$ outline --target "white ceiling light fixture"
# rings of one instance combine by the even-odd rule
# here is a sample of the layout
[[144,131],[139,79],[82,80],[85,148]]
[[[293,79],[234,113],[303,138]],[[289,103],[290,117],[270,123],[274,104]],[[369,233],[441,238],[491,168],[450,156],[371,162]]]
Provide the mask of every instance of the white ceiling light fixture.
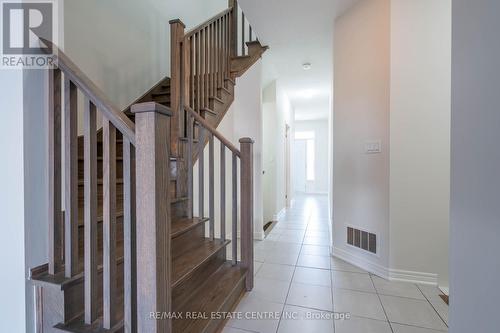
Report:
[[307,71],[308,69],[309,71],[312,67],[311,63],[306,62],[308,63],[303,63],[302,68]]

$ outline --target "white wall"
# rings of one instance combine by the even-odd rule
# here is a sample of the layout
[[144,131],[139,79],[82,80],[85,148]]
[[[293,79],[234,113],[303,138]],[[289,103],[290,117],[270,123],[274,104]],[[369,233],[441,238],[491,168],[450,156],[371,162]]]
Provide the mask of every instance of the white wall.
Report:
[[121,108],[125,107],[170,73],[170,31],[169,20],[179,18],[186,24],[186,29],[190,29],[227,8],[227,0],[204,1],[200,0],[145,0],[141,1],[127,0],[66,0],[65,5],[65,23],[64,27],[65,51],[78,66],[104,91],[108,98]]
[[315,133],[315,145],[314,149],[315,153],[315,181],[307,181],[306,188],[306,192],[311,193],[324,194],[328,194],[328,182],[329,178],[328,171],[328,147],[327,143],[329,138],[328,133],[328,119],[318,119],[320,120],[297,121],[294,122],[295,128],[295,132],[302,131],[311,131]]
[[453,27],[452,106],[451,140],[452,144],[451,159],[451,228],[450,291],[451,295],[450,312],[450,332],[455,333],[482,332],[497,332],[500,325],[500,317],[498,313],[500,262],[498,255],[500,251],[500,207],[499,203],[500,191],[500,150],[497,144],[500,134],[499,128],[500,120],[500,47],[499,40],[500,22],[497,17],[500,10],[500,2],[480,0],[472,2],[467,0],[454,0],[452,20]]
[[263,205],[263,215],[264,223],[275,220],[276,214],[280,209],[277,204],[277,176],[279,172],[277,169],[278,156],[277,155],[277,149],[279,145],[276,135],[276,129],[278,126],[278,118],[276,100],[276,81],[274,81],[263,89],[262,98],[263,103],[262,108],[263,115],[262,119],[263,133],[263,173],[262,177],[263,191],[263,195],[262,199]]
[[[335,25],[334,80],[334,118],[333,139],[334,145],[333,236],[334,254],[349,260],[368,265],[371,270],[379,272],[388,266],[389,256],[389,29],[390,11],[389,0],[372,0],[361,2],[337,20]],[[379,244],[377,257],[346,245],[346,224],[350,224],[371,232],[378,234]],[[364,154],[364,144],[366,140],[382,140],[382,154]]]
[[[448,275],[450,159],[450,107],[451,63],[451,0],[391,0],[391,100],[390,123],[390,217],[391,260],[390,265],[394,275],[408,271],[420,272],[414,276],[421,280],[426,280],[425,276],[419,277],[420,273],[438,274],[439,284],[443,289],[448,290]],[[436,278],[431,274],[431,282]]]
[[26,319],[25,252],[24,248],[25,242],[24,211],[24,166],[23,147],[24,143],[23,136],[23,75],[22,70],[1,70],[0,77],[0,107],[2,118],[0,125],[0,149],[4,157],[0,169],[0,211],[2,212],[0,240],[1,247],[0,257],[3,267],[0,277],[0,332],[24,332],[26,328]]
[[[253,147],[254,153],[254,239],[263,239],[263,229],[262,174],[262,137],[261,80],[261,61],[257,61],[242,77],[236,79],[235,99],[217,129],[239,149],[240,145],[239,139],[243,137],[251,137],[255,142]],[[214,187],[215,197],[214,203],[215,207],[216,235],[221,228],[219,224],[220,208],[220,142],[215,139],[214,154]],[[227,234],[231,235],[231,217],[232,210],[230,198],[232,191],[232,185],[231,178],[232,166],[231,162],[232,158],[230,151],[226,149],[226,195],[228,199],[226,206],[226,226]],[[205,188],[204,203],[204,216],[209,216],[209,210],[208,181],[209,177],[208,162],[208,144],[204,152],[205,169],[204,176]],[[199,215],[198,208],[199,189],[198,162],[195,162],[193,182],[194,188],[194,212]],[[240,168],[238,165],[238,190],[240,192],[239,174]],[[237,197],[241,198],[239,192]]]
[[[450,107],[451,1],[374,0],[361,2],[337,20],[335,28],[334,173],[334,249],[336,254],[388,278],[438,284],[446,291],[448,287],[448,249],[450,149]],[[356,249],[345,246],[345,223],[349,223],[379,234],[380,253],[378,257],[361,253]],[[361,150],[364,140],[382,140],[382,154],[364,155]]]
[[[264,193],[262,199],[264,208],[264,218],[265,222],[273,220],[277,220],[278,216],[286,207],[286,189],[288,181],[288,188],[291,189],[290,179],[286,179],[285,168],[285,163],[286,125],[290,126],[289,134],[293,137],[293,110],[288,97],[279,80],[274,80],[267,85],[263,91],[263,114],[263,166],[265,173],[263,177],[263,183]],[[269,70],[265,66],[263,70]]]

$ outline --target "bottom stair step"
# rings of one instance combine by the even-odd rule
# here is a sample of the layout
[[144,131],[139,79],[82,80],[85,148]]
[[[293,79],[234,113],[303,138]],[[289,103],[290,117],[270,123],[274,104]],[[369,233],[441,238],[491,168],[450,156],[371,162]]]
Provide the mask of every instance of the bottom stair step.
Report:
[[[200,286],[193,293],[187,302],[179,309],[175,309],[176,314],[180,314],[178,318],[174,319],[173,324],[173,332],[177,333],[184,332],[198,333],[203,332],[215,332],[225,320],[222,313],[232,311],[234,306],[240,297],[244,290],[244,286],[246,269],[239,265],[233,266],[228,262],[223,265],[215,272]],[[222,318],[218,318],[217,315],[222,315]],[[216,316],[212,317],[213,313]]]
[[172,281],[173,279],[172,289],[179,285],[195,273],[197,269],[207,262],[220,251],[225,249],[225,248],[230,242],[229,240],[223,241],[219,239],[212,240],[205,238],[199,241],[201,242],[195,247],[179,256],[173,258],[172,265]]

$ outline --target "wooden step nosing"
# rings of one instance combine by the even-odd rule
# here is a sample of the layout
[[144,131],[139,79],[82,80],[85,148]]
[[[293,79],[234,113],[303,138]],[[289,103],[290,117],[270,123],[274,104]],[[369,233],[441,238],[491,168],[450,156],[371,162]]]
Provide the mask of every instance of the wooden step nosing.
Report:
[[178,286],[183,282],[190,277],[201,267],[207,262],[214,256],[220,252],[221,250],[225,250],[226,246],[231,242],[230,240],[226,240],[224,241],[217,239],[214,240],[220,242],[215,249],[214,249],[199,262],[183,275],[178,278],[177,279],[177,280],[172,282],[171,288],[174,288]]
[[196,223],[188,224],[190,225],[176,232],[171,234],[171,238],[173,239],[178,237],[194,229],[201,224],[203,224],[211,219],[207,218],[198,218]]

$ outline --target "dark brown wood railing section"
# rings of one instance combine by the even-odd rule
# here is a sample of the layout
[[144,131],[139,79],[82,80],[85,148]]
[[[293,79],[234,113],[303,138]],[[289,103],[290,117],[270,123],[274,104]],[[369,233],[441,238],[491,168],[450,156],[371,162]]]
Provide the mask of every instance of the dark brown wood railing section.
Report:
[[[141,322],[137,314],[139,310],[169,311],[169,301],[164,296],[169,294],[170,263],[170,222],[168,189],[170,173],[169,147],[171,110],[166,107],[155,103],[136,104],[131,109],[135,116],[135,124],[106,98],[100,89],[92,83],[64,53],[54,46],[56,68],[49,70],[49,152],[48,156],[49,188],[49,255],[48,274],[69,280],[84,278],[84,324],[94,324],[100,315],[103,329],[115,329],[123,326],[126,332],[136,332]],[[82,171],[78,163],[83,154],[83,186],[83,254],[79,243],[79,196],[78,173]],[[78,94],[83,96],[83,124],[78,124]],[[79,128],[83,128],[84,144],[82,153],[77,144]],[[123,179],[123,198],[117,197],[117,179]],[[123,150],[122,168],[117,167],[117,152],[119,145]],[[118,232],[118,219],[122,219],[123,233]],[[62,189],[62,173],[64,169],[65,185]],[[98,220],[98,213],[101,209],[102,220]],[[98,157],[98,151],[102,151],[102,161]],[[118,248],[123,248],[123,254],[117,252]],[[118,206],[122,207],[123,215],[119,211]],[[98,185],[102,188],[99,194]]]
[[[233,265],[238,264],[238,245],[240,245],[241,263],[247,270],[246,284],[247,290],[251,290],[253,286],[253,173],[253,140],[249,138],[243,138],[239,140],[240,146],[239,150],[228,140],[202,117],[191,108],[186,106],[187,125],[188,189],[189,201],[193,202],[193,176],[194,165],[192,157],[194,152],[198,150],[198,213],[201,217],[205,211],[204,207],[206,188],[204,177],[205,173],[205,138],[208,138],[208,166],[209,238],[213,240],[215,236],[215,181],[218,177],[220,184],[219,230],[216,238],[226,241],[226,207],[231,204],[231,257]],[[228,200],[226,192],[226,151],[231,155],[231,169],[230,178],[232,189]],[[220,148],[219,175],[215,175],[215,138],[219,141]],[[197,134],[192,130],[196,125],[199,129]],[[238,244],[238,233],[240,236],[241,244]],[[193,215],[193,206],[188,214]],[[240,217],[238,217],[238,203],[240,211]],[[238,164],[240,171],[238,180]],[[241,187],[238,193],[238,183]]]
[[[232,61],[248,52],[247,41],[252,40],[255,36],[236,0],[229,0],[229,8],[186,33],[184,24],[179,20],[171,20],[171,98],[173,115],[172,140],[179,137],[184,138],[187,143],[185,147],[185,157],[187,165],[188,218],[193,217],[194,207],[193,169],[196,159],[198,164],[198,204],[197,211],[200,218],[205,216],[205,199],[208,195],[209,239],[215,239],[215,196],[214,183],[216,178],[214,164],[215,138],[220,142],[220,205],[219,210],[220,222],[218,238],[226,241],[226,207],[232,206],[231,219],[232,260],[234,265],[238,264],[238,246],[240,245],[242,265],[247,269],[246,286],[249,291],[253,286],[253,156],[252,148],[253,140],[246,138],[240,140],[241,152],[211,125],[207,118],[215,115],[213,106],[222,94],[221,90],[228,90],[228,81],[236,79],[232,70]],[[231,153],[232,165],[231,175],[232,191],[228,199],[226,194],[226,152]],[[205,169],[208,163],[208,191],[205,185]],[[204,150],[208,142],[208,162],[206,164]],[[172,151],[182,154],[176,144],[172,144]],[[240,177],[238,180],[238,163],[240,167]],[[239,236],[242,244],[237,244]],[[238,183],[241,188],[238,193]]]
[[236,51],[235,55],[239,56],[243,56],[248,55],[248,47],[247,43],[251,42],[258,41],[257,37],[254,30],[248,20],[243,10],[238,5],[237,0],[234,1],[236,10],[234,14],[233,13],[235,23],[234,28],[237,33],[235,40],[237,43]]

